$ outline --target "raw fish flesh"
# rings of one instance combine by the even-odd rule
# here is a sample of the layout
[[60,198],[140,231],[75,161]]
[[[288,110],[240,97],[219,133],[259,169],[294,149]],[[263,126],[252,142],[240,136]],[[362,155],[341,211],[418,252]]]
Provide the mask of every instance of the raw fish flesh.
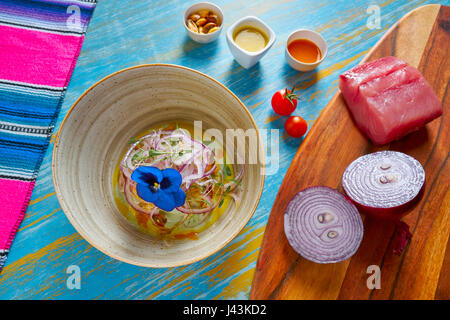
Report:
[[374,144],[381,145],[401,138],[407,134],[420,128],[430,121],[442,115],[442,104],[431,87],[419,71],[402,60],[392,56],[388,56],[355,67],[341,75],[339,81],[339,87],[350,111],[357,125],[370,139]]

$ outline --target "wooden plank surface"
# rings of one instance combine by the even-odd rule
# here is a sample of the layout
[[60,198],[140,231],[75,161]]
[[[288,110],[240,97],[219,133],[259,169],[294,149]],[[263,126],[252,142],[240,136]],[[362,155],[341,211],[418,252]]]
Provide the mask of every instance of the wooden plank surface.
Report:
[[[67,111],[76,99],[94,83],[110,73],[136,64],[160,62],[179,64],[199,70],[217,79],[231,89],[248,107],[259,127],[269,129],[282,129],[285,118],[276,116],[271,110],[270,99],[275,90],[300,84],[300,102],[295,114],[303,116],[311,126],[336,91],[338,75],[357,64],[388,28],[410,10],[433,1],[412,0],[302,1],[283,0],[279,1],[258,0],[250,1],[228,0],[211,1],[220,5],[225,15],[224,31],[236,20],[246,15],[256,15],[270,25],[277,35],[276,43],[259,64],[249,70],[244,69],[235,63],[227,47],[224,32],[216,43],[201,45],[191,42],[186,35],[181,21],[184,10],[192,1],[170,0],[160,1],[138,0],[133,1],[99,0],[86,36],[76,68],[71,80],[55,132]],[[282,134],[279,139],[280,165],[277,174],[266,177],[265,187],[258,209],[244,230],[224,249],[207,259],[188,266],[170,269],[148,269],[132,266],[112,259],[93,248],[77,234],[64,215],[55,196],[51,178],[51,156],[53,140],[46,154],[26,216],[13,243],[6,266],[0,276],[0,299],[22,298],[35,299],[221,299],[248,298],[263,234],[277,191],[302,140],[291,139]],[[284,45],[289,33],[298,28],[309,28],[320,32],[328,42],[329,52],[327,59],[314,72],[300,73],[290,68],[284,61]],[[69,290],[66,285],[67,269],[71,264],[81,267],[81,290]],[[380,28],[371,29],[366,26],[370,16],[366,10],[373,4],[380,7]],[[448,276],[440,275],[439,286],[441,294],[448,292]],[[449,5],[450,0],[436,2]]]
[[[390,29],[366,56],[362,62],[370,61],[384,56],[391,55],[404,59],[421,71],[441,100],[444,107],[444,115],[416,132],[387,146],[375,147],[359,131],[351,118],[341,94],[337,93],[326,108],[299,149],[287,173],[274,204],[265,233],[250,298],[259,299],[417,299],[450,298],[447,281],[450,266],[445,255],[450,232],[450,164],[448,160],[450,149],[450,97],[448,90],[450,75],[450,6],[431,5],[419,8],[402,18],[399,23]],[[313,185],[326,185],[342,191],[341,181],[342,173],[350,162],[363,154],[388,149],[408,153],[420,161],[425,169],[427,182],[422,199],[403,220],[410,225],[414,238],[401,256],[393,255],[395,241],[395,224],[366,217],[364,238],[358,251],[351,259],[337,264],[320,265],[306,260],[295,253],[287,241],[283,230],[283,214],[288,203],[298,191]],[[372,265],[380,266],[381,272],[381,289],[372,290],[367,287],[367,268]],[[278,261],[274,265],[269,261]]]

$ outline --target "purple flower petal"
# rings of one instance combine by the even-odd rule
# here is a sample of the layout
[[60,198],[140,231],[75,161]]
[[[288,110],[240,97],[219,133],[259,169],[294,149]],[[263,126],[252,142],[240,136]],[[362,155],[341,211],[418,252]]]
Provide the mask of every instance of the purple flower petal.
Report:
[[161,171],[163,178],[161,182],[161,188],[168,192],[178,192],[176,191],[180,188],[182,181],[182,177],[180,173],[176,170],[172,168],[168,168]]
[[157,167],[149,166],[140,166],[134,170],[131,176],[131,179],[137,183],[149,184],[149,180],[155,179],[155,183],[156,182],[160,183],[163,178],[163,176],[161,172]]
[[156,206],[165,211],[172,211],[175,207],[175,202],[174,198],[173,193],[167,193],[160,189],[157,193],[157,198],[153,202]]
[[152,191],[148,185],[144,183],[138,183],[136,187],[136,190],[139,197],[148,202],[154,202],[157,198],[158,197],[157,193]]
[[173,193],[174,200],[175,204],[175,207],[178,207],[184,205],[186,199],[186,195],[184,191],[182,189],[178,189],[178,191]]

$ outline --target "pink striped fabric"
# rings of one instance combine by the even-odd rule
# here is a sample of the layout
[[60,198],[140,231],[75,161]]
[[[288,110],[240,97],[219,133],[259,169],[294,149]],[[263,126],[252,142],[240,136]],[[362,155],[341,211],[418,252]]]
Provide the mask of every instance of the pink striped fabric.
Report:
[[0,272],[5,263],[13,240],[26,212],[37,175],[50,139],[69,81],[76,63],[88,24],[96,4],[96,0],[41,0],[37,1],[21,0],[0,0]]
[[63,87],[67,86],[73,68],[74,58],[78,56],[84,36],[65,35],[55,34],[39,31],[18,28],[0,25],[0,34],[2,38],[0,42],[0,79],[57,87]]
[[25,213],[26,207],[22,205],[26,203],[28,204],[31,193],[34,186],[34,181],[18,181],[14,180],[0,179],[0,201],[1,205],[0,214],[0,248],[5,248],[9,249],[14,235],[22,220]]

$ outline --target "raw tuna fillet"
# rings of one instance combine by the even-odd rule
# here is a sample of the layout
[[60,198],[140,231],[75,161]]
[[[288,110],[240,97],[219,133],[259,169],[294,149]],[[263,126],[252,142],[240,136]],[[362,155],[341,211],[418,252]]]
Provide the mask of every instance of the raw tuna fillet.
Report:
[[420,72],[402,60],[394,57],[389,56],[361,65],[357,66],[341,75],[339,81],[339,87],[350,111],[357,125],[370,139],[374,144],[381,145],[401,138],[407,134],[418,129],[430,121],[442,115],[442,104],[428,83]]

